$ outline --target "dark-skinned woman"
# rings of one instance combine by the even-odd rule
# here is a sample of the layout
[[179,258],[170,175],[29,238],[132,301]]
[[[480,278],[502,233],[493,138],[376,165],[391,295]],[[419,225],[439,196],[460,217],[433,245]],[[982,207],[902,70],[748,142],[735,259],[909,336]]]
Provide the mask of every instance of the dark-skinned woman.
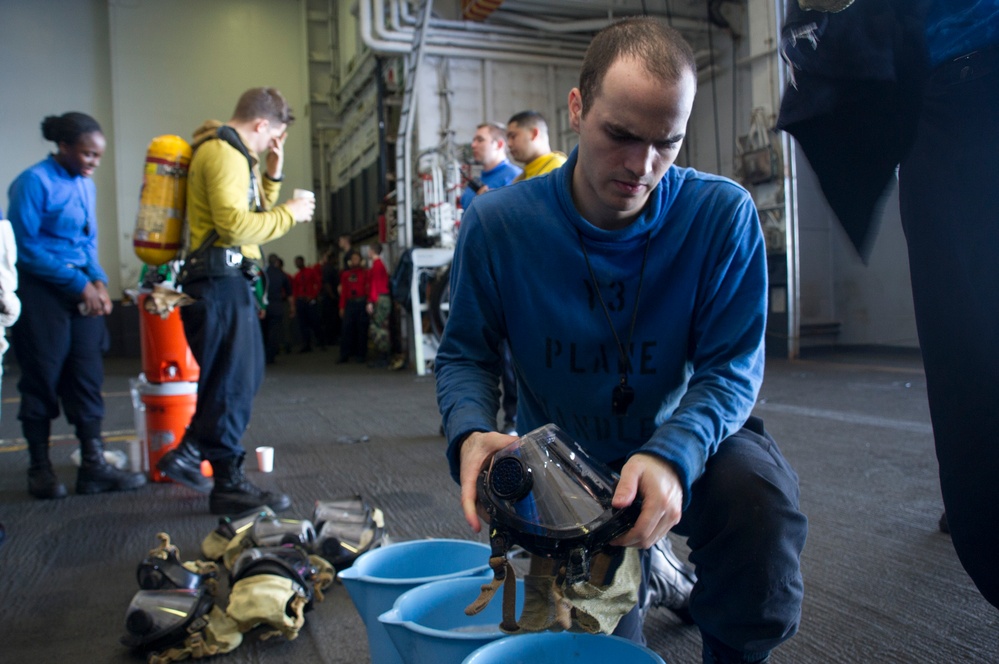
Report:
[[146,483],[144,474],[120,471],[105,461],[101,427],[105,411],[101,390],[103,382],[103,353],[108,345],[108,333],[104,317],[113,310],[107,287],[107,277],[97,258],[96,188],[91,176],[100,163],[107,142],[97,121],[85,114],[72,112],[43,119],[42,136],[57,145],[57,151],[20,174],[9,188],[9,215],[17,242],[19,290],[23,314],[12,329],[12,344],[21,369],[19,418],[29,451],[28,492],[39,499],[65,498],[67,491],[55,472],[49,458],[50,422],[60,414],[60,404],[80,441],[82,463],[77,476],[76,493],[89,494],[138,488]]

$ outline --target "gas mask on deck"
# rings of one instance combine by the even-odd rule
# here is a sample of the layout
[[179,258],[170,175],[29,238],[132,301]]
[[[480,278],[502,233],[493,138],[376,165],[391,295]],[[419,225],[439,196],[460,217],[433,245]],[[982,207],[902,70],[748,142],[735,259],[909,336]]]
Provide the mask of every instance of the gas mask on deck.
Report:
[[348,569],[359,556],[369,550],[385,545],[389,541],[385,531],[385,519],[382,510],[369,504],[360,495],[351,497],[316,502],[313,518],[318,535],[315,549],[338,570]]
[[126,635],[121,638],[122,644],[144,651],[155,651],[183,642],[191,635],[202,630],[207,623],[207,615],[213,605],[213,598],[201,588],[195,589],[141,590],[136,593],[126,613]]

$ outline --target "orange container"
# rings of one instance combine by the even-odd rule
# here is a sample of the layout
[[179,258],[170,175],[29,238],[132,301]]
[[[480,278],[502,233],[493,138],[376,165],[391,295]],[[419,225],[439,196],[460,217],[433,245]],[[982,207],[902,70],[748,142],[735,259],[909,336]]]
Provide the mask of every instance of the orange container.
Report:
[[145,439],[150,476],[154,482],[170,481],[156,469],[156,465],[162,456],[179,444],[196,410],[197,383],[187,382],[171,382],[160,384],[145,383],[139,387],[140,397],[145,409],[145,420],[146,426]]
[[147,311],[146,304],[150,297],[147,293],[139,296],[139,314],[141,345],[142,368],[147,380],[151,383],[182,382],[197,382],[200,374],[200,369],[187,342],[180,316],[179,308],[175,308],[166,319],[157,314]]

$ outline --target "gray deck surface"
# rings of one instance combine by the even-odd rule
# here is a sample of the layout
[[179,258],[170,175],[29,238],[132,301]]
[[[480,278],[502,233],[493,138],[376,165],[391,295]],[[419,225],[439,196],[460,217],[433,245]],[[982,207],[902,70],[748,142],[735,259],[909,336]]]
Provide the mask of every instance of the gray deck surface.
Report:
[[[999,662],[999,613],[979,596],[960,566],[949,539],[936,528],[942,508],[922,370],[916,353],[855,350],[813,355],[797,362],[770,360],[757,411],[800,476],[802,506],[811,523],[802,565],[807,589],[800,633],[774,653],[773,662]],[[135,569],[161,530],[170,533],[185,559],[197,557],[200,541],[217,523],[207,510],[207,498],[176,485],[154,484],[132,493],[74,496],[75,473],[69,458],[76,444],[64,419],[54,424],[53,459],[71,494],[62,501],[37,501],[25,493],[27,457],[17,420],[16,365],[3,377],[0,429],[0,521],[7,526],[8,540],[0,549],[0,662],[141,662],[120,644],[126,607],[136,590]],[[335,366],[333,350],[307,355],[282,355],[268,371],[244,445],[249,449],[264,443],[276,447],[275,473],[263,477],[248,459],[249,477],[263,486],[279,487],[296,500],[288,516],[310,518],[314,500],[361,493],[386,512],[390,534],[396,540],[436,537],[478,539],[461,519],[456,488],[446,472],[432,377],[373,369],[360,365]],[[339,583],[308,617],[299,639],[259,641],[254,632],[231,654],[213,659],[220,662],[368,662],[364,627],[344,588]],[[138,359],[107,361],[105,433],[111,447],[122,447],[135,430],[127,380],[140,372]],[[646,621],[649,646],[671,663],[700,662],[699,633],[659,608]]]

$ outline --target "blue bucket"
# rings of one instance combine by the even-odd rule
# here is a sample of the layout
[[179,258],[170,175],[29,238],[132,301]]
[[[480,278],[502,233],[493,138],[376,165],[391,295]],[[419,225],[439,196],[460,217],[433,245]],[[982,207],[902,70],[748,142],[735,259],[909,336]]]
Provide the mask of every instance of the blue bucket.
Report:
[[[460,662],[479,647],[507,636],[498,628],[502,618],[502,588],[484,610],[475,616],[465,616],[464,609],[478,598],[482,584],[492,580],[488,577],[468,577],[435,581],[410,590],[399,597],[391,610],[382,614],[379,619],[401,656],[404,664],[435,664]],[[518,580],[516,615],[520,614],[523,606],[524,590],[522,580]]]
[[547,664],[604,664],[608,662],[626,662],[630,664],[665,664],[664,660],[650,649],[625,639],[609,635],[562,632],[543,632],[506,637],[481,647],[463,660],[463,664],[536,664],[540,662]]
[[371,550],[358,557],[351,567],[338,573],[366,627],[372,664],[403,664],[401,657],[377,617],[391,608],[397,598],[407,591],[427,583],[445,579],[467,577],[491,577],[492,572],[488,564],[492,549],[486,544],[464,540],[446,539],[430,539],[397,543]]

